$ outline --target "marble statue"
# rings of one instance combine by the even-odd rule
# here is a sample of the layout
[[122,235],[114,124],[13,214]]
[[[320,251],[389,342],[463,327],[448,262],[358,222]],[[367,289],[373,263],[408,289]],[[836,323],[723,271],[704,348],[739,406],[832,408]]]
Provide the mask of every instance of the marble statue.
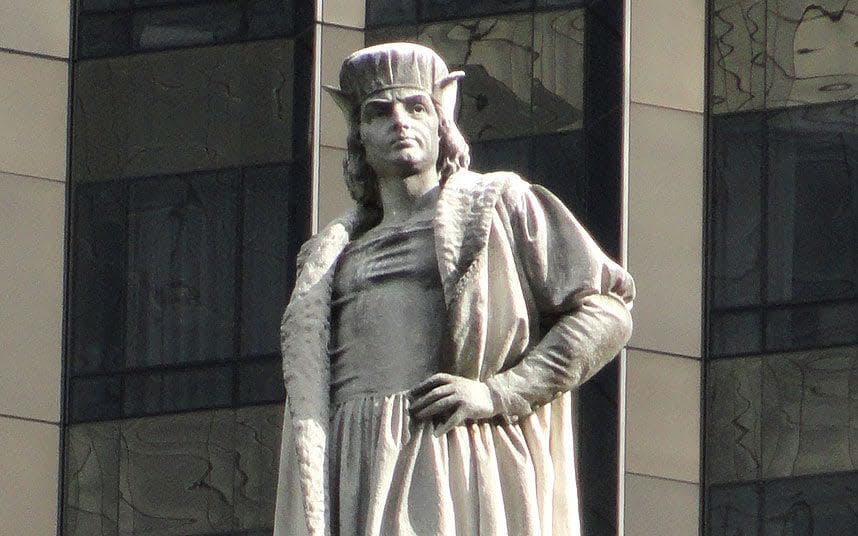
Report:
[[602,252],[565,206],[548,191],[509,172],[481,174],[469,170],[469,149],[453,120],[460,72],[450,72],[435,51],[416,44],[392,43],[361,49],[344,60],[338,89],[328,88],[351,124],[344,177],[357,206],[309,239],[299,254],[297,282],[282,322],[283,372],[287,391],[275,525],[277,536],[387,536],[424,535],[571,536],[580,534],[570,392],[608,363],[630,338],[633,279]]

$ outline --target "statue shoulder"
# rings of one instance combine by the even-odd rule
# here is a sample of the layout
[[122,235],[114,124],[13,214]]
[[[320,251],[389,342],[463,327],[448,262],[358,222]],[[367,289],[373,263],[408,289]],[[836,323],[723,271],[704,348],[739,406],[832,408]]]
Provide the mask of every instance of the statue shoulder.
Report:
[[333,220],[302,244],[296,259],[299,273],[307,261],[307,260],[329,251],[332,248],[342,248],[356,228],[360,225],[361,219],[365,216],[359,209],[355,208],[348,211]]
[[469,170],[460,170],[449,178],[447,185],[465,193],[469,193],[475,199],[487,196],[504,196],[526,191],[531,188],[531,184],[515,172],[507,171],[497,171],[486,173],[481,173]]

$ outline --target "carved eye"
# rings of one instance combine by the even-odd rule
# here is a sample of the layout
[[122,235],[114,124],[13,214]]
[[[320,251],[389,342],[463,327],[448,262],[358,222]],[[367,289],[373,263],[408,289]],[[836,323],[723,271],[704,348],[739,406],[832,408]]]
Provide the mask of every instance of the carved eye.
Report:
[[423,113],[427,110],[426,109],[424,105],[420,103],[415,103],[412,108],[413,112],[418,113]]
[[801,48],[796,51],[796,53],[802,55],[811,53],[816,51],[818,49],[805,48]]

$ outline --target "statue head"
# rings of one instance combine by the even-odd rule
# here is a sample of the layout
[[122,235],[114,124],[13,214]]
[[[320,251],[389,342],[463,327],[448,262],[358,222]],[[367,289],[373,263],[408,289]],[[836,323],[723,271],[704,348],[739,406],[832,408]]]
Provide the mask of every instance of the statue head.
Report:
[[[427,147],[425,151],[411,150],[403,145],[403,158],[415,158],[414,166],[434,165],[439,174],[441,184],[455,172],[469,166],[469,148],[454,122],[454,116],[457,94],[457,80],[465,74],[461,72],[449,72],[442,59],[430,48],[410,43],[389,43],[358,50],[345,59],[340,72],[340,88],[325,87],[345,114],[349,127],[347,146],[347,156],[344,162],[345,179],[351,195],[358,203],[372,209],[381,209],[376,170],[367,158],[367,143],[372,143],[371,139],[364,140],[361,131],[370,136],[369,124],[373,111],[388,106],[418,106],[427,108],[424,120],[419,120],[419,126],[437,125],[437,133],[427,133],[426,138],[437,147]],[[435,162],[423,162],[425,154],[431,155]]]

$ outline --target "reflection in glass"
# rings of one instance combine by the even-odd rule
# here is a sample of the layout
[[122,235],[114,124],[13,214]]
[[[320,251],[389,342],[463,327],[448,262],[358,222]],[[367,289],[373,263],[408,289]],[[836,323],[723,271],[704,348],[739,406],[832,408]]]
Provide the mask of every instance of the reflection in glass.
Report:
[[130,368],[226,359],[233,354],[233,328],[235,317],[235,260],[237,249],[237,226],[235,178],[224,172],[133,182],[129,190],[128,236],[128,275],[126,327],[126,363]]
[[715,0],[710,15],[710,101],[712,105],[709,186],[708,356],[713,359],[746,354],[750,357],[721,359],[708,364],[706,392],[706,535],[852,534],[858,526],[854,489],[858,480],[855,376],[858,363],[858,209],[858,56],[854,48],[858,27],[858,4],[850,0],[835,5],[804,0]]
[[225,44],[280,37],[294,37],[297,29],[304,29],[296,20],[304,19],[307,8],[288,0],[215,0],[202,3],[196,0],[146,0],[82,0],[78,24],[77,59],[83,59],[123,55],[131,53],[205,45]]

